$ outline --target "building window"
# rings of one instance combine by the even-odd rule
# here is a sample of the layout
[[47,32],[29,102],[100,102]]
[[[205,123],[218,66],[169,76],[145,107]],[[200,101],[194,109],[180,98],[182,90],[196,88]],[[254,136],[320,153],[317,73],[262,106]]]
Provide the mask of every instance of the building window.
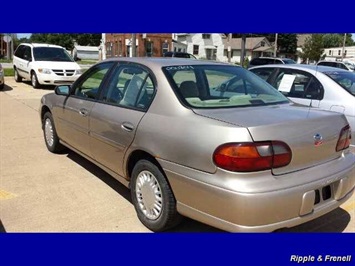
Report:
[[153,42],[149,41],[146,41],[146,48],[145,46],[146,50],[146,55],[147,57],[151,57],[153,54]]
[[341,50],[338,50],[338,54],[340,57],[341,53]]
[[210,39],[211,35],[212,34],[202,34],[202,39]]
[[330,51],[329,49],[329,55],[333,54],[332,53],[331,49]]
[[265,46],[265,42],[263,41],[260,43],[261,47],[264,47]]
[[162,54],[165,55],[163,54],[169,51],[169,44],[166,42],[165,41],[162,45]]
[[193,45],[193,53],[194,55],[198,55],[199,51],[199,45]]
[[123,46],[122,45],[122,41],[119,41],[118,44],[118,56],[122,56],[123,52],[122,50]]
[[344,55],[348,54],[347,53],[347,50],[345,50]]

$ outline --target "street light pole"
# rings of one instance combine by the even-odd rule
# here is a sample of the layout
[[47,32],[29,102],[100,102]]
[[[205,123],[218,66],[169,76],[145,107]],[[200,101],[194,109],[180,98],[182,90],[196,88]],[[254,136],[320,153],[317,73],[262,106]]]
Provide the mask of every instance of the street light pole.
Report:
[[132,48],[132,55],[130,56],[135,57],[137,56],[136,49],[136,34],[132,34],[132,44],[131,42]]
[[346,33],[344,33],[343,45],[342,52],[342,61],[344,59],[345,55],[345,49],[346,37]]
[[275,36],[274,51],[274,57],[278,56],[277,55],[277,45],[278,37],[278,33],[276,33]]

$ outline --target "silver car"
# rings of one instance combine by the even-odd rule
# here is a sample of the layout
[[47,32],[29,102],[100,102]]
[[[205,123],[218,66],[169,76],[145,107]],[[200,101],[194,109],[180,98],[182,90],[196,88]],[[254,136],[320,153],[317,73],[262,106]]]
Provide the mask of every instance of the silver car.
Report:
[[[185,216],[227,231],[259,232],[294,226],[316,218],[336,208],[351,197],[355,184],[355,155],[349,151],[350,128],[344,115],[300,106],[289,102],[287,98],[264,81],[245,69],[227,64],[185,59],[159,58],[115,58],[96,64],[87,71],[71,86],[58,86],[52,94],[45,95],[41,100],[40,113],[46,146],[50,152],[59,152],[64,146],[72,149],[105,170],[131,190],[131,197],[139,219],[149,230],[162,231],[175,226]],[[232,79],[244,89],[224,97],[222,85]]]
[[323,66],[306,65],[297,64],[293,65],[283,65],[261,66],[248,69],[271,84],[291,100],[296,103],[326,110],[339,112],[345,114],[352,130],[352,144],[355,145],[355,73],[343,69]]

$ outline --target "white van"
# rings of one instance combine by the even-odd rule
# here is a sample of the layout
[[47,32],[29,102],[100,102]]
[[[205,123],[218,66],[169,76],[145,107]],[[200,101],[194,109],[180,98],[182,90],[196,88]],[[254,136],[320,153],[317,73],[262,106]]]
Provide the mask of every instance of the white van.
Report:
[[32,87],[37,88],[41,85],[53,85],[73,83],[81,74],[82,72],[80,67],[73,59],[63,47],[55,45],[45,44],[23,43],[19,45],[14,54],[13,60],[14,74],[16,82],[21,82],[23,77],[24,78],[31,81]]

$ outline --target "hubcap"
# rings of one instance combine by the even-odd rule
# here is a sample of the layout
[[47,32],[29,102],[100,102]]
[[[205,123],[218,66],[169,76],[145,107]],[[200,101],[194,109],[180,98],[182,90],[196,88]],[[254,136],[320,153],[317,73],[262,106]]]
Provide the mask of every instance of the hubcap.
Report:
[[35,74],[32,74],[32,86],[35,87],[36,85],[36,78]]
[[51,121],[48,117],[45,121],[45,137],[47,144],[51,147],[53,144],[54,143],[53,128]]
[[136,196],[138,201],[138,205],[140,209],[147,218],[151,220],[155,220],[158,219],[162,212],[162,206],[163,202],[161,189],[159,184],[155,176],[151,172],[147,171],[141,171],[138,176],[135,188],[136,188]]

